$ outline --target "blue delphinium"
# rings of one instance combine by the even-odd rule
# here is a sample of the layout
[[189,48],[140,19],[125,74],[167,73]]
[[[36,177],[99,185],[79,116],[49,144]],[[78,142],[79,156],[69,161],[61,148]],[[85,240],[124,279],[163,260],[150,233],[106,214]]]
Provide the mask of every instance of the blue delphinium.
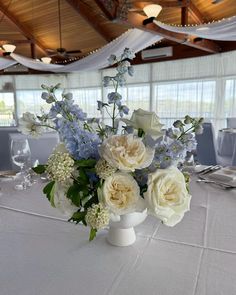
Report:
[[[107,97],[108,99],[108,104],[101,102],[103,101],[98,101],[98,109],[102,112],[103,108],[111,119],[112,121],[112,130],[114,134],[116,131],[115,121],[118,116],[122,117],[129,114],[129,109],[126,105],[122,104],[122,95],[118,91],[118,86],[124,86],[126,81],[125,76],[127,74],[133,77],[134,70],[130,63],[130,62],[135,56],[133,52],[129,48],[125,48],[123,52],[119,58],[115,55],[111,55],[108,60],[110,65],[117,63],[116,72],[117,70],[116,76],[105,76],[103,79],[103,86],[106,87],[110,84],[114,85],[114,91],[110,92]],[[104,131],[105,133],[105,128]]]
[[74,158],[78,160],[83,159],[87,159],[92,158],[96,159],[99,157],[98,152],[98,147],[100,143],[101,145],[101,140],[97,134],[87,131],[82,128],[81,124],[75,121],[68,121],[63,118],[59,118],[56,123],[56,127],[67,149]]

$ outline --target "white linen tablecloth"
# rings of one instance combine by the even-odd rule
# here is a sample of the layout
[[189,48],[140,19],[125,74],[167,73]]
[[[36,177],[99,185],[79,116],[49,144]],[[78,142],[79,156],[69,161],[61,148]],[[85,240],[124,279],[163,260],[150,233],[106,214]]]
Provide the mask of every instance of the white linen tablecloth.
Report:
[[23,192],[14,191],[12,182],[1,182],[2,192],[0,199],[0,295],[7,295],[75,295],[79,294],[114,295],[142,294],[155,295],[236,295],[236,191],[220,190],[203,183],[198,184],[193,180],[191,184],[192,199],[190,212],[186,213],[183,221],[173,228],[166,227],[153,217],[148,217],[146,221],[136,228],[137,242],[131,246],[122,248],[109,245],[106,241],[106,230],[101,231],[93,242],[88,242],[89,229],[82,226],[65,222],[56,209],[51,208],[49,203],[40,191],[43,185],[37,184],[27,191]]
[[220,130],[218,134],[217,142],[218,150],[218,154],[221,156],[232,157],[234,152],[236,149],[236,129],[231,130],[233,131],[227,130]]

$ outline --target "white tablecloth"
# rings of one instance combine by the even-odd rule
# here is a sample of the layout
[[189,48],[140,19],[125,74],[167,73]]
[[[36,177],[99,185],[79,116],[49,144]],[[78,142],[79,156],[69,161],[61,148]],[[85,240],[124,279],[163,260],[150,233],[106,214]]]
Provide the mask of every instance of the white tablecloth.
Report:
[[229,191],[219,190],[202,183],[198,184],[192,181],[191,188],[193,196],[191,207],[191,211],[186,214],[184,220],[174,228],[166,227],[153,217],[148,217],[146,221],[136,228],[137,240],[134,245],[122,248],[109,245],[106,241],[106,230],[99,233],[95,241],[88,243],[89,228],[65,222],[60,214],[52,208],[46,198],[40,193],[41,185],[37,184],[25,192],[17,192],[13,190],[11,181],[2,183],[2,194],[0,198],[0,295],[76,295],[80,294],[89,295],[93,294],[100,295],[128,295],[132,294],[141,295],[145,294],[152,295],[236,295],[236,191]]
[[236,129],[229,131],[220,130],[218,134],[218,152],[220,156],[232,157],[234,152],[236,148]]

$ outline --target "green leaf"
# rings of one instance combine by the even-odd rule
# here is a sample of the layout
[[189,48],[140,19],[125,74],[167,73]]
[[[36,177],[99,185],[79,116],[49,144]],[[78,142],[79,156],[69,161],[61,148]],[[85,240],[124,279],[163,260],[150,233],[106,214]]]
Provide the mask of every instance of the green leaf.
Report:
[[97,230],[92,228],[91,228],[90,232],[89,241],[92,241],[96,236]]
[[89,179],[87,175],[83,169],[80,169],[79,171],[79,175],[78,179],[80,183],[85,184],[89,184]]
[[32,169],[35,173],[40,174],[44,173],[46,169],[46,166],[44,165],[39,165],[37,166],[32,168]]
[[145,134],[144,130],[140,128],[138,128],[138,137],[143,137]]
[[85,217],[87,213],[86,211],[81,212],[79,211],[77,212],[75,212],[69,220],[69,221],[73,221],[77,223],[82,222],[86,225]]
[[45,187],[44,186],[43,193],[46,194],[46,196],[49,201],[53,207],[55,207],[53,198],[54,194],[54,189],[55,181],[53,181],[49,182]]
[[79,207],[81,206],[80,201],[80,189],[79,185],[75,183],[71,186],[69,188],[67,192],[67,197],[71,200],[73,204]]
[[94,159],[88,159],[86,160],[77,160],[76,163],[79,167],[83,167],[92,168],[95,166],[97,161]]
[[98,198],[94,196],[92,197],[84,204],[84,208],[86,209],[92,206],[93,203],[97,204],[98,202]]

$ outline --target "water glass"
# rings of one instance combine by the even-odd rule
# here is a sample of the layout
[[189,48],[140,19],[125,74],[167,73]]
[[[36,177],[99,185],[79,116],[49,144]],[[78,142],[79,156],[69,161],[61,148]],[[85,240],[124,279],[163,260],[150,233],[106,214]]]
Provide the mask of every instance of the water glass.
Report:
[[20,167],[20,172],[19,176],[21,177],[22,181],[14,187],[17,188],[15,189],[22,190],[27,188],[27,179],[26,170],[27,166],[31,161],[31,155],[30,148],[28,142],[28,140],[24,138],[19,138],[15,139],[11,139],[11,154],[12,162],[19,167]]

